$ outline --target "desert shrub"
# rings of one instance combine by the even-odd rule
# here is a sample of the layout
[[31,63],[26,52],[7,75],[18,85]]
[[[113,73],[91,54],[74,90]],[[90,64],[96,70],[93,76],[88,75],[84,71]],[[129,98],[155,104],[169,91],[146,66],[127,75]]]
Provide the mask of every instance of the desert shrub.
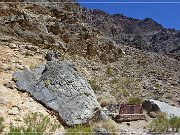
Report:
[[132,78],[130,77],[126,78],[122,77],[124,78],[115,78],[109,82],[111,83],[109,84],[113,85],[111,86],[115,88],[115,94],[120,93],[121,93],[121,95],[125,97],[129,97],[131,95],[135,96],[140,95],[141,89],[142,88],[140,84],[138,79],[136,78]]
[[158,83],[157,82],[154,86],[156,87],[154,88],[158,88],[157,89],[161,87],[162,86]]
[[92,131],[91,127],[87,126],[78,125],[78,126],[72,128],[68,128],[66,132],[66,135],[92,135]]
[[114,79],[110,80],[110,84],[116,84],[120,81],[116,78],[112,78]]
[[28,115],[24,118],[25,126],[15,126],[11,125],[10,128],[10,133],[9,131],[8,135],[25,135],[23,134],[28,135],[42,135],[46,132],[53,132],[60,127],[60,124],[59,123],[55,123],[51,122],[49,117],[39,113],[34,113],[29,115]]
[[48,79],[44,81],[46,87],[48,87],[51,83],[52,81]]
[[128,90],[124,89],[122,89],[122,94],[124,97],[128,97],[129,95],[129,94]]
[[113,76],[114,75],[113,70],[111,67],[107,67],[107,69],[105,73],[109,76]]
[[173,131],[178,132],[179,132],[180,128],[180,117],[177,117],[175,116],[169,119],[169,125],[172,129]]
[[32,56],[32,54],[28,51],[27,51],[24,53],[25,57]]
[[88,81],[94,91],[101,91],[101,87],[97,84],[95,80],[90,80]]
[[121,80],[121,84],[124,88],[130,90],[128,91],[134,90],[131,92],[138,91],[139,91],[140,87],[139,80],[138,80],[135,78],[127,77],[129,78],[125,78]]
[[159,133],[162,132],[169,132],[169,129],[172,129],[173,132],[179,132],[180,126],[180,117],[175,117],[175,116],[169,119],[165,116],[167,115],[158,115],[158,118],[153,120],[150,125],[150,127],[151,131]]
[[104,107],[109,105],[114,101],[108,98],[103,98],[105,99],[101,99],[99,102],[102,108],[103,107]]
[[129,105],[130,104],[134,104],[141,105],[143,101],[140,97],[130,97],[128,100]]
[[107,119],[109,120],[101,121],[99,122],[94,124],[92,127],[94,129],[102,128],[105,129],[113,135],[115,135],[117,131],[115,126],[115,122],[111,119]]
[[2,133],[2,132],[5,127],[3,123],[4,120],[3,117],[0,117],[0,133]]
[[153,120],[150,125],[150,128],[152,132],[156,132],[160,133],[168,131],[169,126],[168,122],[168,118],[165,116],[160,116],[162,117],[158,116],[158,118]]

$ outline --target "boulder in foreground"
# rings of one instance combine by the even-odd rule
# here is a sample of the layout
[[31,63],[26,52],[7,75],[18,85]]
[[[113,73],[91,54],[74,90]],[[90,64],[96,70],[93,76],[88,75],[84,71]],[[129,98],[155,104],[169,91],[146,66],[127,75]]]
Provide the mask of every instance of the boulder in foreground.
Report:
[[84,124],[88,123],[99,116],[100,110],[100,106],[92,89],[85,79],[80,75],[78,74],[76,70],[72,64],[66,61],[65,62],[61,62],[50,61],[46,65],[42,65],[32,70],[16,71],[13,77],[16,82],[17,88],[20,90],[25,91],[29,93],[37,100],[42,103],[48,108],[59,114],[58,115],[60,120],[65,124],[69,126],[80,124]]

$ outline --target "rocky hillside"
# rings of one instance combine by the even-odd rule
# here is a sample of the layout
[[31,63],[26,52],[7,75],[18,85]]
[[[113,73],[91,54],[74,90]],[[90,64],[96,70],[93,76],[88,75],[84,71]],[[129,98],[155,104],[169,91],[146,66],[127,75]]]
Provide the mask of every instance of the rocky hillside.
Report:
[[116,47],[114,42],[110,39],[106,38],[102,36],[103,34],[96,29],[86,24],[79,19],[77,13],[82,9],[76,4],[56,4],[52,3],[42,4],[44,3],[36,4],[15,4],[9,3],[11,4],[4,4],[8,7],[1,5],[1,31],[5,37],[5,35],[10,36],[18,40],[32,43],[43,48],[50,49],[48,48],[54,49],[58,49],[73,54],[77,54],[86,57],[93,57],[99,59],[103,61],[114,61],[118,59],[122,55],[122,51]]
[[[42,2],[30,0],[21,0],[26,2],[15,3],[7,2],[9,0],[4,0],[5,2],[0,4],[0,46],[1,50],[0,55],[0,72],[1,76],[0,83],[0,115],[4,117],[7,130],[11,122],[23,122],[22,118],[29,112],[36,112],[40,110],[43,114],[53,114],[55,113],[61,123],[70,126],[74,124],[85,123],[92,117],[92,113],[97,111],[97,107],[101,111],[99,104],[103,107],[110,104],[116,104],[120,102],[128,102],[131,97],[138,97],[144,99],[150,98],[163,101],[176,107],[180,107],[180,61],[178,60],[180,55],[179,48],[179,31],[163,28],[161,25],[149,18],[141,20],[126,17],[119,14],[115,15],[111,15],[99,10],[90,10],[82,7],[76,3],[67,3],[62,0],[57,1],[60,3],[53,3],[48,0],[42,0]],[[63,62],[58,62],[51,65],[45,64],[48,61],[54,60],[53,56],[57,56],[55,61],[69,61],[75,65],[73,66]],[[143,121],[143,126],[136,127],[132,124],[133,130],[145,132],[143,128],[150,120]],[[131,128],[124,124],[115,126],[120,131],[124,131],[126,127],[131,132]],[[16,72],[19,74],[13,82],[13,73],[18,70],[24,70]],[[82,99],[71,98],[72,95],[79,95]],[[78,107],[85,103],[87,105],[83,108]],[[44,68],[38,68],[42,63]],[[142,125],[137,121],[135,125]],[[81,110],[87,111],[85,115]],[[71,108],[71,106],[79,106],[75,108]],[[29,94],[24,93],[26,90]],[[52,120],[54,117],[49,116]],[[71,117],[73,115],[78,117]]]
[[142,50],[154,52],[170,56],[178,60],[180,59],[180,31],[178,31],[174,29],[167,29],[162,26],[162,25],[157,23],[157,22],[150,18],[145,18],[144,20],[140,20],[127,17],[121,14],[119,14],[109,15],[109,14],[99,10],[85,10],[83,13],[85,17],[85,21],[95,27],[102,31],[108,36],[115,40],[117,44],[131,46]]

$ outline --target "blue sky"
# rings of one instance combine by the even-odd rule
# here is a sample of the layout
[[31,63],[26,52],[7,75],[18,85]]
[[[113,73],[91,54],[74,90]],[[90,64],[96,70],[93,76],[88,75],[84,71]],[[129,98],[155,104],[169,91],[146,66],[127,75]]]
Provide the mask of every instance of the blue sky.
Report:
[[[123,14],[126,16],[135,18],[139,19],[143,19],[147,17],[151,18],[153,19],[167,28],[174,28],[178,30],[180,30],[180,0],[76,0],[79,2],[93,2],[91,3],[80,3],[80,5],[92,9],[100,9],[109,13],[110,14],[116,14],[118,13]],[[178,2],[176,3],[150,3],[152,4],[146,3],[122,3],[102,3],[104,2]],[[101,3],[95,3],[97,2],[103,2]]]

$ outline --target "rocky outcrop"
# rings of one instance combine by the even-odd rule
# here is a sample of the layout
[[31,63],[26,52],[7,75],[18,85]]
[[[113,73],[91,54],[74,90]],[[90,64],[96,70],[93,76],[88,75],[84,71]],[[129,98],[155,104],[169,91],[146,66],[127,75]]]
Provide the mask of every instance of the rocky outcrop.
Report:
[[170,105],[164,102],[163,102],[156,100],[151,100],[153,99],[149,100],[154,104],[155,104],[159,107],[161,111],[166,113],[167,117],[174,117],[172,116],[180,117],[180,108],[173,106]]
[[167,55],[177,59],[178,61],[180,58],[180,39],[179,34],[180,32],[173,29],[167,29],[152,19],[150,18],[146,18],[142,20],[135,19],[119,14],[111,15],[107,13],[100,10],[86,10],[82,13],[85,17],[85,21],[101,31],[108,36],[115,40],[118,44],[122,45],[126,45],[137,48],[137,49],[149,51]]
[[57,112],[60,119],[65,125],[72,126],[78,124],[83,124],[88,123],[100,116],[100,106],[91,87],[83,77],[77,73],[75,67],[70,63],[66,61],[60,62],[50,61],[45,65],[41,65],[35,69],[30,70],[18,71],[13,75],[15,81],[18,89],[25,91],[31,94],[34,98],[42,103],[47,107],[51,109],[55,112]]
[[[82,8],[78,4],[73,2],[73,0],[69,0],[71,1],[67,5],[67,1],[59,0],[54,0],[58,2],[62,2],[61,4],[55,3],[51,3],[51,0],[41,0],[43,1],[35,4],[27,3],[29,4],[21,3],[17,3],[12,5],[7,3],[3,4],[7,6],[0,6],[0,28],[2,33],[6,35],[6,34],[15,38],[19,40],[27,42],[32,43],[41,48],[51,49],[70,53],[71,55],[77,54],[84,57],[93,58],[100,60],[104,62],[113,62],[118,60],[123,54],[121,48],[116,45],[114,41],[107,37],[102,34],[98,29],[94,28],[81,20],[83,17],[81,13]],[[27,0],[30,1],[37,1],[35,0]],[[22,9],[21,11],[18,9]]]

